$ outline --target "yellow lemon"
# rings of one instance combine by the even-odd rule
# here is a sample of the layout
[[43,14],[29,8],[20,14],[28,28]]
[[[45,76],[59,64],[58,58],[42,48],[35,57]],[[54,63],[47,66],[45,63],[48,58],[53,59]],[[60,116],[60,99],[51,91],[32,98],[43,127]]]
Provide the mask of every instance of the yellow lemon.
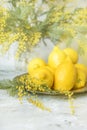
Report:
[[57,67],[55,74],[54,85],[54,90],[57,90],[61,92],[67,91],[71,90],[74,86],[76,79],[76,70],[74,64],[70,61],[66,61],[68,60],[65,61]]
[[54,76],[55,70],[54,69],[47,65],[43,67],[47,69],[53,74]]
[[35,71],[35,69],[39,68],[46,65],[45,61],[43,59],[39,58],[35,58],[31,60],[28,65],[27,70],[28,68],[28,73],[33,73],[31,72]]
[[56,69],[58,65],[62,63],[65,59],[66,58],[66,54],[56,46],[55,46],[53,50],[50,54],[48,58],[48,65],[54,69]]
[[76,89],[84,87],[86,83],[86,73],[81,69],[77,68],[77,79],[75,85],[74,89],[75,88]]
[[39,85],[44,84],[45,84],[49,87],[51,88],[53,84],[53,78],[54,80],[53,75],[51,72],[52,71],[50,71],[46,68],[42,67],[40,68],[39,68],[34,71],[33,71],[31,75],[32,79],[34,79],[38,80]]
[[75,63],[78,61],[78,54],[74,49],[70,48],[65,48],[64,51],[66,54],[67,55],[71,58],[72,62]]
[[87,67],[83,64],[78,63],[74,65],[76,66],[75,67],[82,70],[86,73],[86,77],[87,75]]

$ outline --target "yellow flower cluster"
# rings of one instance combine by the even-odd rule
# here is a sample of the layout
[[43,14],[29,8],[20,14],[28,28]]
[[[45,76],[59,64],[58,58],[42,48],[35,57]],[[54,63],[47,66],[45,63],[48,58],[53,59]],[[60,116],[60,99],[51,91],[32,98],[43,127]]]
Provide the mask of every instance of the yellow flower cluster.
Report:
[[72,96],[73,96],[73,93],[71,92],[67,92],[67,94],[66,94],[68,97],[68,99],[70,107],[71,113],[72,115],[75,114],[75,109],[73,100],[74,100]]
[[72,15],[71,12],[67,11],[65,11],[60,7],[61,8],[57,7],[56,7],[52,13],[50,14],[49,18],[49,22],[52,23],[57,23],[58,22],[61,27],[68,24],[68,26],[71,20]]
[[41,80],[38,80],[34,78],[33,78],[29,75],[28,74],[26,81],[25,80],[26,87],[25,87],[27,91],[32,91],[33,92],[37,91],[44,92],[47,90],[45,89],[51,90],[47,87],[46,89],[45,83]]
[[43,103],[37,99],[35,100],[32,99],[34,98],[29,98],[28,101],[37,107],[43,110],[45,110],[51,112],[50,108],[45,107]]
[[29,36],[26,35],[26,34],[21,31],[22,32],[18,31],[20,32],[16,35],[19,37],[18,47],[16,55],[16,58],[19,58],[20,55],[27,50],[29,50],[30,49],[38,43],[41,37],[41,33],[40,32],[36,32]]
[[32,46],[36,45],[39,41],[41,37],[41,32],[36,32],[34,33],[30,36],[29,41],[32,45]]
[[59,22],[61,18],[61,17],[63,14],[63,12],[59,11],[55,11],[50,15],[49,20],[50,23]]
[[[18,41],[18,47],[16,55],[16,59],[17,57],[18,59],[21,54],[22,53],[26,51],[26,49],[30,49],[31,47],[36,45],[39,41],[41,37],[41,33],[40,32],[36,32],[31,35],[32,36],[26,37],[28,36],[24,33],[22,32],[19,32],[15,34],[10,34],[10,32],[8,33],[1,32],[0,35],[1,39],[0,40],[0,44],[5,43],[4,45],[3,48],[3,52],[6,52],[9,48],[11,44],[15,41]],[[5,42],[7,41],[7,45]]]
[[[23,96],[24,96],[24,91],[23,93],[24,87],[25,86],[19,86],[18,89],[18,96],[20,101],[21,101]],[[16,86],[16,88],[17,88],[17,87]]]
[[3,29],[6,25],[6,19],[8,16],[7,11],[4,7],[0,6],[0,31],[3,31]]
[[25,52],[26,48],[26,42],[28,41],[27,37],[24,33],[19,31],[17,35],[19,39],[18,38],[19,43],[18,41],[18,46],[16,54],[16,56],[14,57],[18,58],[20,58],[18,57],[22,54],[21,53]]
[[73,23],[74,23],[79,26],[80,25],[84,25],[85,24],[86,26],[87,20],[87,8],[83,8],[85,9],[81,9],[77,11],[76,12],[74,15],[73,19]]
[[18,79],[18,83],[16,84],[21,84],[16,86],[18,87],[16,87],[18,91],[18,95],[19,99],[23,99],[22,98],[25,94],[25,93],[30,91],[34,94],[36,94],[34,93],[38,91],[42,92],[49,91],[50,93],[50,88],[45,85],[46,84],[42,82],[44,81],[38,81],[38,80],[33,78],[29,75],[28,74],[26,75],[19,76],[21,77]]
[[7,14],[7,10],[4,8],[0,6],[0,44],[4,43],[5,41],[6,43],[6,39],[7,39],[9,34],[5,32],[4,33],[4,29],[6,25],[6,20],[8,16]]
[[1,44],[5,43],[9,36],[9,33],[5,33],[2,31],[0,31],[0,44]]
[[3,19],[0,19],[0,31],[3,31],[3,29],[5,26],[5,18],[1,18]]
[[33,0],[30,2],[27,0],[22,0],[19,2],[17,2],[17,5],[20,6],[21,5],[22,6],[26,6],[26,2],[29,6],[30,5],[34,4],[37,0]]
[[[38,82],[37,80],[35,84],[33,84],[31,80],[33,80],[28,78],[30,78],[29,75],[25,76],[26,75],[22,75],[18,80],[18,84],[20,84],[16,86],[16,88],[18,91],[18,98],[20,101],[21,104],[22,102],[22,100],[25,95],[30,96],[28,99],[28,101],[37,107],[43,110],[46,110],[50,112],[51,110],[49,108],[45,107],[43,103],[42,102],[38,100],[36,93],[33,93],[38,90],[41,91],[45,90],[44,91],[46,90],[44,88],[40,86],[38,88],[37,84],[38,86]],[[33,94],[32,96],[29,94],[30,90]]]
[[12,32],[3,33],[3,31],[0,35],[1,37],[0,42],[2,46],[3,44],[1,52],[4,53],[6,53],[9,49],[11,44],[16,41],[19,37],[19,33],[13,35],[13,34],[10,33]]
[[[71,12],[60,8],[60,9],[56,7],[52,13],[51,12],[48,19],[50,24],[54,24],[57,23],[58,25],[57,24],[58,28],[60,28],[62,30],[62,34],[60,36],[60,41],[66,42],[67,40],[67,43],[69,38],[72,39],[77,38],[75,39],[76,41],[77,43],[78,41],[76,39],[78,39],[78,35],[83,35],[83,33],[81,31],[83,31],[85,32],[84,36],[82,36],[85,40],[85,35],[87,31],[86,32],[85,25],[87,28],[87,8],[83,8],[77,9]],[[78,44],[80,48],[81,46],[83,51],[85,47],[84,46],[86,43],[85,44],[83,40],[79,42],[83,42],[83,43]],[[82,30],[80,31],[79,31],[77,30]],[[56,30],[55,31],[56,33]]]
[[[41,33],[37,31],[38,32],[33,32],[29,34],[28,34],[25,32],[24,31],[22,28],[18,27],[16,28],[16,32],[9,31],[5,31],[5,28],[7,28],[7,24],[6,21],[8,17],[8,14],[6,9],[0,6],[0,43],[2,47],[2,52],[5,53],[9,49],[11,44],[13,44],[16,40],[18,44],[18,47],[17,52],[15,57],[18,58],[20,57],[20,55],[28,50],[29,50],[38,43],[41,37]],[[30,30],[31,28],[31,26],[27,24],[28,25],[24,25],[27,30]],[[23,1],[19,2],[19,4],[23,4],[24,5],[26,4],[26,0],[21,0]]]
[[87,20],[87,8],[83,8],[85,9],[79,9],[72,13],[68,11],[64,11],[60,9],[60,10],[55,9],[51,14],[49,18],[49,22],[53,23],[58,22],[59,22],[60,26],[70,25],[74,25],[74,24],[78,25],[82,25],[86,24]]
[[26,93],[24,83],[24,77],[20,77],[18,81],[19,81],[18,84],[21,83],[21,85],[17,85],[16,88],[18,91],[18,98],[20,101],[21,102],[24,95],[25,97]]

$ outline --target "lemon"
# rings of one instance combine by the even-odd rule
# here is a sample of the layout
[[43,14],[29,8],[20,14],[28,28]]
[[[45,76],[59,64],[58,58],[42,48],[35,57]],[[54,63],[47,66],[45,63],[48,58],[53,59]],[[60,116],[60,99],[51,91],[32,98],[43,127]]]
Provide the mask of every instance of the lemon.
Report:
[[67,91],[71,90],[74,86],[76,79],[76,70],[74,65],[71,61],[67,60],[65,61],[57,67],[55,74],[54,85],[54,90],[57,90],[61,92]]
[[50,88],[51,88],[53,84],[53,78],[54,80],[53,75],[51,72],[52,71],[50,71],[46,68],[42,67],[40,68],[39,68],[32,72],[31,78],[32,77],[34,79],[38,80],[39,84],[39,85],[44,84],[45,84]]
[[53,74],[54,76],[55,70],[54,69],[47,65],[43,67],[47,69]]
[[58,65],[62,63],[65,59],[66,58],[66,54],[56,46],[55,46],[53,50],[49,55],[48,60],[48,65],[54,69],[56,69]]
[[78,63],[74,65],[76,66],[75,67],[82,70],[86,73],[86,77],[87,75],[87,67],[83,64]]
[[86,83],[86,73],[81,69],[77,68],[77,79],[75,85],[74,89],[75,88],[76,89],[84,87]]
[[43,59],[39,58],[35,58],[31,60],[28,65],[27,70],[28,68],[28,73],[33,73],[31,72],[35,71],[35,69],[39,68],[46,65],[45,61]]
[[70,48],[65,48],[64,51],[66,54],[67,55],[71,58],[72,62],[75,63],[78,61],[78,54],[74,49]]

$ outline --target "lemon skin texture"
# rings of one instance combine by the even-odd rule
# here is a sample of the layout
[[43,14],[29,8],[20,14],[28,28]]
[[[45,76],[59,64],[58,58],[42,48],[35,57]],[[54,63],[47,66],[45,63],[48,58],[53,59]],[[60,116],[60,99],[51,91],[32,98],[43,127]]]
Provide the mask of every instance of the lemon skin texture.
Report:
[[50,88],[53,86],[54,77],[51,71],[50,71],[46,68],[42,67],[44,68],[40,67],[42,68],[39,68],[32,72],[32,73],[31,77],[41,82],[39,82],[40,84],[38,85],[45,84]]
[[31,60],[28,65],[27,68],[29,74],[33,72],[34,70],[35,72],[35,69],[42,67],[46,65],[46,63],[43,59],[39,58],[35,58]]
[[67,61],[67,62],[60,64],[57,69],[55,73],[54,86],[54,90],[57,90],[61,92],[69,91],[74,87],[76,80],[76,75],[77,77],[76,70],[76,69],[72,62]]
[[67,57],[65,53],[56,46],[55,46],[53,50],[50,54],[48,58],[48,64],[51,68],[56,69],[58,65],[62,63],[65,59]]
[[78,53],[76,52],[77,51],[71,48],[65,48],[64,51],[65,52],[67,56],[69,56],[74,64],[77,63],[78,59]]
[[86,74],[82,69],[77,68],[77,78],[74,89],[78,89],[84,87],[86,83],[86,77],[87,79]]

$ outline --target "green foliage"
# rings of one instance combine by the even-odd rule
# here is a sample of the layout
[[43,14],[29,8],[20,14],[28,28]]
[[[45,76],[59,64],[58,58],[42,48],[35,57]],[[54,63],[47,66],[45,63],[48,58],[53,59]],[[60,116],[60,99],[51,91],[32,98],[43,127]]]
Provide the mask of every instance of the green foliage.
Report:
[[82,45],[86,46],[87,38],[87,8],[81,8],[73,10],[66,9],[68,8],[67,5],[71,2],[73,1],[69,0],[60,0],[62,1],[56,0],[43,0],[39,2],[39,0],[10,0],[6,2],[10,4],[10,5],[6,11],[6,15],[4,12],[4,7],[1,6],[0,9],[0,17],[1,21],[0,23],[0,27],[2,27],[2,31],[0,33],[0,38],[1,36],[0,43],[2,46],[2,50],[8,51],[8,48],[9,50],[11,43],[12,45],[14,41],[17,41],[18,47],[16,56],[19,57],[23,54],[30,50],[37,45],[40,41],[41,40],[45,41],[46,38],[50,39],[53,43],[54,45],[59,42],[59,43],[63,43],[62,42],[66,44],[66,46],[72,46],[70,45],[74,42],[72,41],[76,41],[76,44],[78,44],[78,50],[82,52],[81,53],[86,51]]

